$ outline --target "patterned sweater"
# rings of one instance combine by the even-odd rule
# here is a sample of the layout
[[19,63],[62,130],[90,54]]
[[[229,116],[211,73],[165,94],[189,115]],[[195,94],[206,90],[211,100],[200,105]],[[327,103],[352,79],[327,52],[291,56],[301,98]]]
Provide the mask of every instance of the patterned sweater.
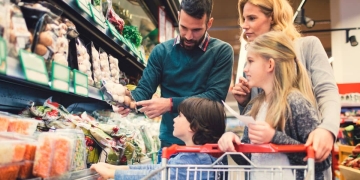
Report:
[[[280,130],[276,131],[274,136],[270,143],[282,145],[290,145],[305,144],[307,140],[308,136],[319,124],[319,119],[316,108],[311,105],[299,92],[293,92],[288,95],[287,100],[291,109],[291,118],[286,120],[285,128],[284,132]],[[315,180],[324,180],[323,171],[330,167],[330,155],[326,160],[320,163],[315,163]],[[305,165],[308,163],[302,160],[306,155],[306,153],[287,153],[288,158],[291,165]],[[248,164],[248,162],[240,156],[236,155],[232,157],[236,163],[241,164]],[[248,129],[249,128],[245,127],[244,132],[242,139],[242,143],[250,143],[250,140],[248,136]],[[298,170],[296,175],[296,179],[300,180],[304,179],[304,175],[303,171]],[[249,106],[245,109],[247,113],[251,109],[251,105],[247,105]],[[246,154],[250,158],[251,154]]]

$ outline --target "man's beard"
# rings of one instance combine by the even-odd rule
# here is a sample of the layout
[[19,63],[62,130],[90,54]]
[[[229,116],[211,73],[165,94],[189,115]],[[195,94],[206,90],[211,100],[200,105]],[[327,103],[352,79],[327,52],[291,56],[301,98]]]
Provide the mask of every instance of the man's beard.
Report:
[[[194,48],[199,46],[205,37],[206,31],[205,31],[204,35],[198,40],[188,40],[184,37],[181,37],[180,35],[180,43],[182,46],[183,47],[188,50],[193,50]],[[192,43],[194,45],[188,46],[184,43],[187,42],[188,44]]]

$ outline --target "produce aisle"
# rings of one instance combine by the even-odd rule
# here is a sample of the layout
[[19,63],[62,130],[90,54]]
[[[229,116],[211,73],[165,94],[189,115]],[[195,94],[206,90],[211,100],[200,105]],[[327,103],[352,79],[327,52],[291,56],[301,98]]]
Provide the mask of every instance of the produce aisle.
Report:
[[[158,6],[141,0],[137,1],[117,0],[110,1],[100,0],[53,0],[41,1],[25,0],[19,1],[1,0],[0,11],[6,14],[0,18],[0,172],[0,180],[25,179],[97,179],[98,175],[88,169],[93,163],[104,162],[115,165],[156,163],[156,153],[159,148],[159,121],[150,120],[143,115],[132,112],[127,118],[113,113],[104,89],[105,82],[114,88],[124,86],[131,90],[135,88],[147,63],[147,58],[153,47],[159,43],[158,18]],[[177,12],[178,3],[156,0],[155,4],[165,6],[170,19],[173,19],[176,26],[176,16],[170,10]],[[124,92],[111,92],[114,99],[129,107],[133,107],[131,100]]]

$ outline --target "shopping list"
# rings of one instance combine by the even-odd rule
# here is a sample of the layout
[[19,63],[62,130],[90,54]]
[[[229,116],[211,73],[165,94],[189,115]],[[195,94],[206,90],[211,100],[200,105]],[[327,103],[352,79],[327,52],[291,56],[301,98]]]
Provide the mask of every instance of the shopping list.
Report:
[[246,116],[240,115],[228,105],[223,101],[222,102],[227,110],[234,116],[242,122],[247,126],[249,125],[247,124],[254,123],[255,123],[255,119],[254,121],[253,117],[249,116]]

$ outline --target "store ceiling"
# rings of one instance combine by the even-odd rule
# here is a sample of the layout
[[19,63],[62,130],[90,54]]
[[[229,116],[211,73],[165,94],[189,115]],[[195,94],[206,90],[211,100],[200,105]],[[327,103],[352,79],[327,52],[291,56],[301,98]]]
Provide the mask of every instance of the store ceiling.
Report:
[[[238,24],[238,15],[237,6],[238,0],[228,0],[222,1],[218,0],[214,0],[214,7],[213,12],[214,22],[212,27],[209,31],[210,35],[213,37],[220,39],[229,43],[233,46],[235,54],[234,70],[236,71],[240,45],[239,39],[240,35],[240,30]],[[315,30],[330,29],[330,0],[307,0],[304,6],[305,12],[305,16],[309,17],[315,21],[315,26],[310,29],[303,25],[299,26],[299,29],[303,32],[310,30]],[[331,32],[322,32],[320,33],[303,33],[304,36],[317,36],[321,41],[323,45],[329,56],[331,55]],[[302,0],[289,0],[295,12]]]

